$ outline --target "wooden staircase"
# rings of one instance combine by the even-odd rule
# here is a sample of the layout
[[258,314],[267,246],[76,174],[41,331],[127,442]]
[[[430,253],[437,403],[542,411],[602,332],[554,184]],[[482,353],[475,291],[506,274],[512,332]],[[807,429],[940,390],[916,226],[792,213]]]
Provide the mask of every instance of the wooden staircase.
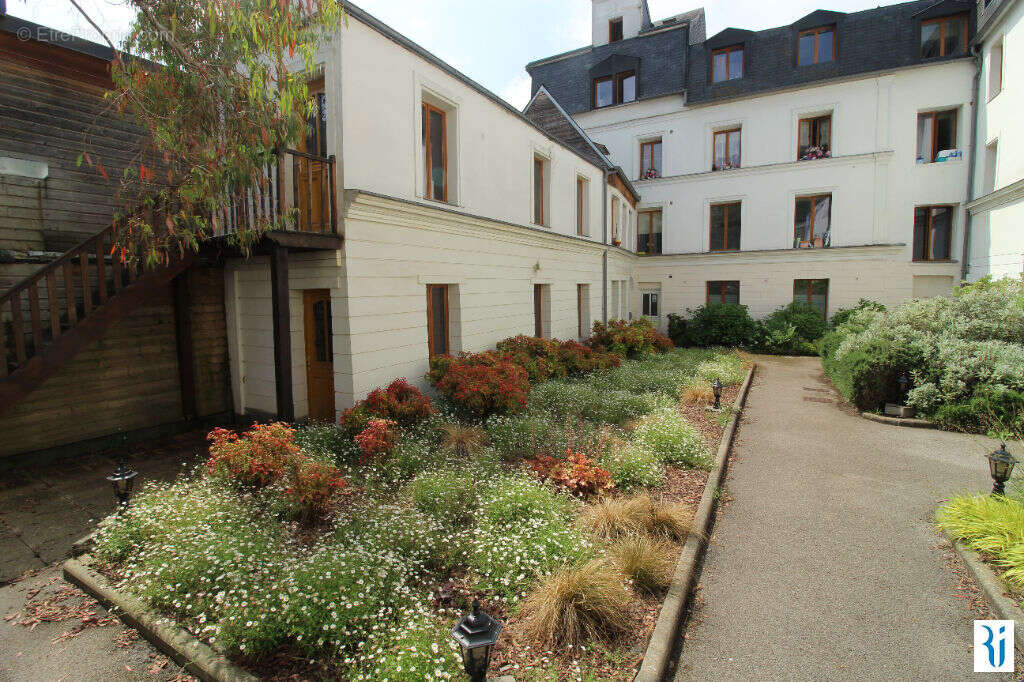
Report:
[[156,290],[167,285],[192,263],[191,254],[154,269],[123,265],[119,258],[110,256],[114,234],[112,225],[74,247],[0,296],[0,414],[21,400],[77,354],[102,337],[108,328],[125,314],[143,302]]

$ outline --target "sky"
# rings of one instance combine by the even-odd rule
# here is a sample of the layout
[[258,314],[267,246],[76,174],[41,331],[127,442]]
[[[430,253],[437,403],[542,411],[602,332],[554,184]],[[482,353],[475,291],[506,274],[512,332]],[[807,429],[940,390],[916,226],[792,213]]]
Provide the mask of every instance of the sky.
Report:
[[[590,44],[590,0],[361,0],[356,4],[521,109],[530,96],[530,78],[523,67],[531,61]],[[756,30],[788,24],[818,8],[849,12],[896,3],[890,0],[704,0],[708,37],[728,27]],[[68,0],[7,0],[7,13],[102,43],[99,37]],[[133,15],[123,0],[78,0],[83,7],[115,43],[127,33]],[[648,0],[653,21],[691,10],[699,5],[699,0]]]

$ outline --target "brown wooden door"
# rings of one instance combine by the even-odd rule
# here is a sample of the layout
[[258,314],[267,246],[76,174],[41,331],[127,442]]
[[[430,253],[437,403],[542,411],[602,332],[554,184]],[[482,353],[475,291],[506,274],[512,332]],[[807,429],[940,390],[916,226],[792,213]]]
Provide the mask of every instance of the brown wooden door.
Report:
[[330,294],[328,290],[308,290],[304,292],[304,313],[307,389],[310,419],[333,421],[335,416],[333,348]]
[[[324,162],[296,157],[293,165],[295,196],[295,205],[299,211],[299,229],[303,231],[316,232],[329,232],[329,222],[328,170]],[[307,122],[305,137],[299,141],[298,147],[300,151],[320,157],[327,157],[326,135],[327,121],[327,105],[324,81],[322,77],[309,83],[308,89],[314,106]]]

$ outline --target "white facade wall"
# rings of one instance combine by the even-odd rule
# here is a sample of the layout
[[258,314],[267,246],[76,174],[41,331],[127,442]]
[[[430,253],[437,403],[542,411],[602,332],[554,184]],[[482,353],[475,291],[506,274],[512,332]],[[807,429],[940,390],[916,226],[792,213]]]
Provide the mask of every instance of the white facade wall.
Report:
[[[829,313],[866,296],[892,305],[923,291],[951,290],[958,277],[965,217],[967,158],[938,164],[917,164],[917,113],[956,107],[958,114],[957,144],[965,150],[970,133],[972,64],[967,60],[898,71],[720,103],[686,107],[678,96],[579,114],[576,121],[597,141],[608,146],[612,158],[633,177],[639,176],[640,141],[662,137],[663,178],[635,183],[643,198],[639,208],[662,208],[664,255],[639,260],[636,282],[663,283],[662,315],[704,305],[706,280],[741,280],[741,300],[756,315],[764,315],[792,300],[793,279],[830,278]],[[916,263],[912,261],[914,207],[931,204],[955,204],[951,263]],[[795,197],[832,193],[832,250],[793,249]],[[709,254],[710,204],[741,201],[741,254]],[[797,162],[798,120],[831,112],[833,158]],[[741,169],[711,172],[713,132],[737,127],[741,128]],[[876,266],[885,271],[882,279],[864,276]],[[633,313],[639,313],[639,292],[632,298]],[[848,251],[840,247],[870,247]]]
[[[289,254],[290,321],[295,418],[308,416],[305,355],[303,290],[329,289],[331,294],[336,410],[340,412],[375,388],[403,376],[423,388],[428,369],[427,284],[449,284],[450,351],[484,351],[505,337],[534,333],[534,285],[545,285],[544,336],[566,339],[579,338],[578,285],[585,285],[583,316],[584,338],[595,320],[602,319],[612,289],[602,290],[605,267],[620,296],[611,317],[628,317],[633,255],[611,245],[611,208],[617,206],[622,243],[635,243],[636,212],[619,190],[607,185],[604,170],[554,142],[529,123],[430,62],[351,16],[347,27],[319,53],[328,104],[327,147],[340,158],[338,195],[343,207],[344,248],[338,251]],[[237,413],[271,414],[277,412],[269,263],[265,257],[230,261],[225,274],[233,396]],[[449,203],[425,198],[420,110],[424,99],[447,110]],[[549,161],[548,226],[532,225],[534,155]],[[576,236],[576,178],[589,181],[584,236]]]
[[592,0],[592,42],[595,47],[609,43],[609,22],[614,19],[621,18],[623,22],[623,39],[635,37],[641,31],[643,19],[643,6],[644,0]]
[[971,205],[973,217],[970,245],[971,256],[967,278],[972,281],[985,276],[1017,276],[1024,272],[1024,148],[1024,126],[1021,122],[1024,106],[1024,4],[1018,1],[985,36],[980,47],[983,63],[977,96],[978,106],[978,124],[975,153],[974,200]]

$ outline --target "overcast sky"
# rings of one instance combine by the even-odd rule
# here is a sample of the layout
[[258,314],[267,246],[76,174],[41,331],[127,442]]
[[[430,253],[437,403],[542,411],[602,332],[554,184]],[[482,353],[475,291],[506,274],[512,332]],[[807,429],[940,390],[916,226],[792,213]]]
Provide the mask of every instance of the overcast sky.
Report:
[[[362,0],[356,4],[520,108],[525,105],[529,97],[530,81],[523,66],[530,61],[590,44],[590,0]],[[788,24],[819,7],[839,11],[853,11],[895,3],[890,0],[706,0],[704,4],[709,36],[729,26],[755,30]],[[95,40],[100,39],[67,0],[7,0],[8,13],[57,29]],[[115,43],[126,33],[132,17],[123,0],[78,0]],[[648,0],[653,21],[690,10],[699,4],[699,0]]]

